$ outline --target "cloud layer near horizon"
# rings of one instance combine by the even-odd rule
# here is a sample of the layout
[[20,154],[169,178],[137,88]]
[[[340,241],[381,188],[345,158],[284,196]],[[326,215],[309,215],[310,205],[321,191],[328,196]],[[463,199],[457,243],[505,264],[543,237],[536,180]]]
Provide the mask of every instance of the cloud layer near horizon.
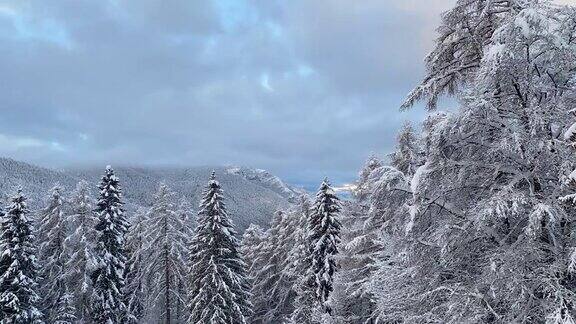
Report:
[[131,0],[99,1],[77,0],[48,1],[34,0],[0,0],[0,69],[3,73],[0,90],[0,154],[46,166],[61,167],[82,164],[107,164],[182,165],[233,164],[265,168],[294,183],[316,182],[326,175],[338,182],[351,181],[364,160],[371,152],[383,155],[392,149],[396,132],[404,120],[420,120],[425,112],[419,108],[400,114],[398,108],[404,96],[419,80],[424,56],[431,46],[439,14],[454,3],[450,0],[430,0],[422,7],[422,0],[316,0],[224,0],[202,1],[178,0]]

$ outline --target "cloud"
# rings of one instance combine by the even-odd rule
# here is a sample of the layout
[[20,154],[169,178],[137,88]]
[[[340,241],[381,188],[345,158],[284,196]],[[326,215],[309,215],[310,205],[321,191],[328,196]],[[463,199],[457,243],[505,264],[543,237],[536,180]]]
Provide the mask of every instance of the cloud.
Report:
[[359,167],[370,152],[386,153],[392,148],[396,131],[405,119],[421,120],[422,109],[400,114],[398,107],[405,94],[417,83],[422,73],[422,60],[431,45],[430,39],[440,12],[449,7],[453,1],[433,0],[425,8],[416,0],[365,1],[331,0],[306,1],[248,0],[191,1],[187,0],[119,0],[111,1],[65,0],[54,2],[35,0],[4,0],[0,6],[0,68],[3,72],[2,101],[0,127],[11,136],[1,140],[18,142],[17,138],[42,139],[33,150],[23,147],[4,150],[2,154],[48,166],[66,166],[70,164],[166,164],[175,165],[236,164],[265,168],[293,182],[316,182],[329,175],[337,183],[353,180]]

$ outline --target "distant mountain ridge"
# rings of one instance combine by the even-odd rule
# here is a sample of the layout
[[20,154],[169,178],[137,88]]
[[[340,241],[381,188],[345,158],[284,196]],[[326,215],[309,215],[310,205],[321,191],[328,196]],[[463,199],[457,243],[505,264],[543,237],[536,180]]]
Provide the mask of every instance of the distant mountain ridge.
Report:
[[[229,213],[240,233],[252,223],[268,227],[269,220],[276,210],[289,208],[293,198],[302,194],[304,190],[296,189],[284,183],[277,177],[264,170],[239,167],[214,167],[208,166],[184,168],[167,168],[123,167],[114,168],[120,180],[126,203],[126,209],[130,213],[140,206],[146,207],[151,204],[153,195],[160,183],[165,183],[180,197],[185,197],[195,209],[200,202],[202,191],[208,180],[212,171],[216,172],[217,178],[222,184]],[[87,168],[58,171],[6,158],[0,158],[0,195],[5,198],[13,193],[18,188],[22,188],[29,197],[32,209],[37,209],[44,205],[49,189],[58,182],[65,190],[68,195],[82,178],[93,185],[93,197],[96,193],[96,187],[105,168]]]

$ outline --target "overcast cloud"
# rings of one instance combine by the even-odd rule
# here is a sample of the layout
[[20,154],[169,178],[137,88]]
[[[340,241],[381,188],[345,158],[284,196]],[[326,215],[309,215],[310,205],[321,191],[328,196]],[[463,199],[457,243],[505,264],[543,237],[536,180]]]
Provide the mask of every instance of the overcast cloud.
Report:
[[395,134],[405,120],[420,121],[426,113],[420,106],[402,114],[398,109],[403,97],[421,79],[423,58],[431,46],[440,13],[454,4],[454,0],[289,0],[198,0],[91,0],[0,0],[0,155],[52,167],[63,167],[85,164],[197,165],[230,164],[265,168],[295,184],[315,183],[326,175],[338,183],[351,181],[370,152],[384,155],[393,149]]

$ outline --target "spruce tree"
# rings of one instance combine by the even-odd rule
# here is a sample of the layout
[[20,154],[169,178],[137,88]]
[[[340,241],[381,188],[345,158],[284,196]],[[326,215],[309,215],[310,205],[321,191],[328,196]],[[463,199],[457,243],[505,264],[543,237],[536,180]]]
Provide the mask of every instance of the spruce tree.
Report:
[[86,181],[80,181],[77,185],[70,201],[71,214],[69,217],[73,230],[65,242],[67,253],[69,256],[65,268],[65,281],[70,290],[70,295],[73,296],[73,306],[76,311],[75,318],[78,323],[87,323],[90,319],[90,315],[92,288],[92,282],[90,276],[95,264],[95,245],[96,235],[95,226],[97,222],[96,216],[93,210],[93,202],[90,196],[89,185]]
[[126,249],[128,258],[125,270],[125,278],[126,282],[125,289],[125,304],[128,310],[128,316],[124,323],[129,324],[136,324],[141,322],[144,318],[146,311],[146,301],[149,284],[146,279],[144,273],[145,264],[149,259],[147,254],[145,232],[145,227],[147,222],[148,212],[145,208],[139,208],[134,216],[128,233],[126,239]]
[[38,237],[42,239],[39,243],[39,250],[38,254],[39,258],[41,280],[39,291],[42,297],[42,307],[43,313],[47,321],[53,322],[55,317],[58,304],[64,289],[65,281],[64,274],[66,265],[68,258],[65,247],[65,241],[67,237],[67,226],[65,219],[61,189],[58,185],[51,189],[46,208],[40,214],[40,224],[38,232]]
[[42,323],[42,314],[37,307],[39,297],[36,292],[37,282],[37,268],[34,247],[33,243],[34,239],[32,222],[27,218],[28,210],[25,196],[20,191],[12,198],[7,214],[1,214],[0,232],[0,249],[2,253],[0,257],[0,322],[14,324]]
[[179,301],[186,300],[185,289],[181,289],[185,283],[185,278],[188,272],[185,259],[186,255],[186,226],[174,209],[174,194],[166,185],[161,184],[154,197],[154,202],[145,225],[146,230],[144,236],[148,247],[147,260],[144,271],[144,276],[150,280],[148,300],[147,304],[154,308],[159,316],[156,321],[168,324],[177,323],[183,316],[183,309],[178,309]]
[[319,322],[317,319],[317,315],[320,311],[321,306],[316,295],[316,289],[317,285],[316,280],[316,275],[313,270],[312,265],[312,257],[309,253],[302,261],[302,264],[306,269],[305,273],[296,281],[296,290],[297,296],[294,302],[295,307],[289,322],[291,324],[302,324],[315,323]]
[[50,323],[59,324],[71,324],[78,323],[75,316],[76,310],[74,306],[74,299],[73,295],[69,293],[66,288],[61,295],[59,300],[55,308],[54,315],[54,320]]
[[294,234],[294,238],[295,242],[289,257],[290,271],[296,279],[294,285],[296,296],[294,303],[294,309],[290,318],[289,323],[296,324],[312,323],[315,314],[319,312],[319,304],[315,294],[315,277],[311,267],[312,263],[308,232],[311,210],[311,202],[308,196],[302,195],[299,200],[297,210],[299,216],[297,230]]
[[341,227],[338,217],[340,210],[340,204],[339,199],[335,194],[326,178],[321,185],[318,192],[310,215],[309,230],[309,239],[311,258],[311,267],[314,280],[315,295],[320,304],[324,306],[327,313],[331,313],[331,308],[327,302],[329,296],[333,289],[333,277],[337,267],[335,260],[335,256],[338,252],[337,245],[340,241],[339,235]]
[[124,215],[121,190],[118,179],[115,175],[112,168],[108,166],[99,186],[100,194],[96,210],[98,217],[98,222],[95,228],[97,232],[96,257],[96,267],[91,276],[93,284],[93,320],[99,323],[118,323],[127,318],[127,311],[124,301],[124,275],[126,258],[125,245],[125,238],[129,225]]
[[189,307],[191,315],[188,323],[247,323],[247,319],[251,314],[251,306],[249,300],[249,286],[246,274],[245,265],[239,253],[239,245],[233,225],[227,214],[223,198],[223,192],[213,173],[208,185],[204,192],[198,215],[198,222],[191,248],[191,271],[190,300]]

